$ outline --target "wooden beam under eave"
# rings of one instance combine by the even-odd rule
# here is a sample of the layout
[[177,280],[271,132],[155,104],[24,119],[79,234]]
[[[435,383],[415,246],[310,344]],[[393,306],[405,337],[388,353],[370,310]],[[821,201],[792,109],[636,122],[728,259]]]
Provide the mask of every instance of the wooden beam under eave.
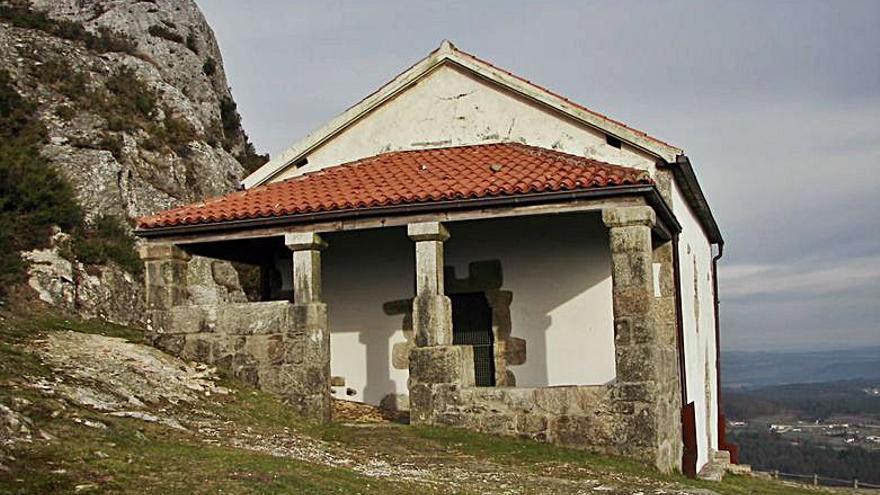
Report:
[[198,226],[193,226],[195,232],[187,233],[184,228],[181,233],[149,237],[146,242],[172,243],[179,245],[263,238],[281,236],[287,233],[304,232],[319,232],[324,233],[404,226],[412,223],[433,222],[457,222],[474,220],[504,218],[523,216],[557,214],[581,212],[598,212],[607,208],[625,206],[639,206],[647,204],[642,196],[619,196],[599,199],[584,199],[557,203],[456,210],[408,214],[365,216],[338,220],[279,224],[265,227],[253,227],[217,232],[196,232]]

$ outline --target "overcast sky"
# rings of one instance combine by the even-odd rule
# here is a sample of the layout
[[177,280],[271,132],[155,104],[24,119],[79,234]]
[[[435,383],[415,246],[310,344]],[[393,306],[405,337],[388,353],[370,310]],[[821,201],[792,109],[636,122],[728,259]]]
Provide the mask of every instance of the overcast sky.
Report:
[[720,273],[724,349],[809,349],[880,345],[880,60],[880,1],[772,2],[487,2],[376,2],[199,0],[220,42],[226,71],[247,130],[258,149],[273,156],[388,81],[449,38],[463,49],[592,108],[687,150],[727,242]]

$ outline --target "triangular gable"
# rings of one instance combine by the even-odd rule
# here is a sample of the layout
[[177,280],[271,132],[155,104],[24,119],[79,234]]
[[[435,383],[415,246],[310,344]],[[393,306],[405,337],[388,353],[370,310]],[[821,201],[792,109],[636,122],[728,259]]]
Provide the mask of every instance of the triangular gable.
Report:
[[263,166],[243,180],[243,184],[247,189],[269,181],[384,104],[408,90],[446,64],[451,64],[456,68],[485,80],[523,98],[563,114],[581,124],[611,136],[642,152],[672,164],[683,151],[677,148],[574,103],[552,92],[458,49],[450,42],[444,41],[439,48],[372,94],[367,97]]

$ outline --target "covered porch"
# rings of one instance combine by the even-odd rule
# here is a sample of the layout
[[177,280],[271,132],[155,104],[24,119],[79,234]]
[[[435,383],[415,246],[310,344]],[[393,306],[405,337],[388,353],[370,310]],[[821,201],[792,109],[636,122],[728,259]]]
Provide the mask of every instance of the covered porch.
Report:
[[[545,441],[647,460],[666,471],[680,467],[682,443],[680,423],[681,395],[672,241],[680,227],[650,179],[645,183],[607,183],[601,187],[370,207],[345,211],[312,212],[248,222],[231,219],[142,228],[151,338],[155,345],[183,357],[213,363],[235,376],[284,398],[303,415],[325,422],[331,419],[331,398],[360,401],[409,412],[412,423],[448,425]],[[259,266],[261,283],[260,302],[196,306],[187,302],[186,261],[192,254]]]

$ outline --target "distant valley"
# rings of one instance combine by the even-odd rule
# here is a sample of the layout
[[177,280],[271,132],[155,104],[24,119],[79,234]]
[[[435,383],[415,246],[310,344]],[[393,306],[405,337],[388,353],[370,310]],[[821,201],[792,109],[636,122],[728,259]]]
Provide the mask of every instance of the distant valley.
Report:
[[814,383],[785,384],[754,388],[726,388],[721,395],[726,417],[728,439],[739,445],[741,461],[759,470],[808,475],[815,474],[848,482],[853,479],[880,485],[880,409],[880,378]]
[[722,351],[721,377],[724,388],[751,388],[786,384],[824,382],[859,379],[880,379],[880,345],[858,349],[803,352],[776,352]]

